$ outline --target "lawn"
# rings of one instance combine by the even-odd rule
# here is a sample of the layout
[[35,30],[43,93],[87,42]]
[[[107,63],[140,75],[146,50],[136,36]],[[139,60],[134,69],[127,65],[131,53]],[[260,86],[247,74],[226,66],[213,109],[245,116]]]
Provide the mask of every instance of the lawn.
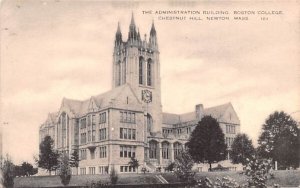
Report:
[[[32,187],[57,186],[61,186],[60,178],[57,176],[34,176],[32,177],[21,177],[15,178],[15,187],[25,187],[27,188]],[[270,186],[274,185],[275,183],[285,187],[296,187],[300,185],[300,170],[292,170],[288,171],[274,171],[274,179],[269,179],[267,183]],[[151,184],[160,183],[155,177],[156,174],[119,174],[119,179],[118,184]],[[236,180],[239,184],[243,184],[247,182],[247,177],[239,172],[228,171],[230,172],[202,172],[196,174],[196,178],[199,179],[203,177],[207,177],[213,181],[217,178],[227,177],[228,176]],[[109,183],[109,175],[81,175],[79,176],[72,176],[71,181],[69,185],[89,185],[93,182],[101,181],[103,183]],[[162,176],[170,183],[179,182],[175,175],[171,173],[163,173]]]
[[[272,179],[268,179],[267,184],[270,186],[277,184],[284,187],[296,187],[300,185],[300,171],[298,170],[293,170],[285,171],[281,170],[283,171],[274,171],[274,178]],[[204,177],[207,177],[213,181],[215,181],[217,178],[228,177],[228,176],[235,180],[238,184],[243,184],[247,183],[247,176],[244,175],[239,172],[229,171],[225,172],[200,172],[196,174],[196,179],[200,179]],[[168,182],[178,182],[178,180],[175,175],[170,173],[167,173],[162,175]]]
[[[57,186],[61,186],[63,184],[61,184],[59,176],[34,176],[30,177],[19,177],[15,178],[15,186],[13,187],[27,187],[25,188],[34,187],[42,187],[49,186],[53,187]],[[121,174],[120,176],[119,174],[119,179],[118,184],[149,184],[160,183],[154,176],[153,174]],[[109,177],[109,175],[82,175],[78,176],[72,176],[71,180],[69,185],[90,185],[92,182],[96,182],[95,183],[100,180],[102,183],[106,183],[110,182]]]

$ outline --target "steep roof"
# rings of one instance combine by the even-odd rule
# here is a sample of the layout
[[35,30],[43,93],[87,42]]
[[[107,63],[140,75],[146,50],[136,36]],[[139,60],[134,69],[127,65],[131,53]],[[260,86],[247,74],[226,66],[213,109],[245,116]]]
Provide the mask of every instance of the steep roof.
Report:
[[179,115],[177,114],[167,113],[163,113],[162,116],[162,123],[165,124],[178,124],[176,123],[180,122]]
[[[196,113],[194,112],[190,112],[182,114],[163,113],[163,124],[176,124],[188,122],[192,121],[196,121]],[[208,108],[204,108],[204,115],[210,115],[215,118],[217,119],[221,119],[224,114],[229,107],[232,106],[231,103],[227,103],[225,104],[224,104]]]
[[99,109],[104,108],[110,105],[113,100],[117,98],[125,88],[129,87],[130,90],[133,91],[132,90],[128,84],[123,84],[125,85],[120,86],[101,94],[94,96],[93,96],[88,99],[80,101],[81,100],[76,100],[64,98],[62,103],[62,107],[66,107],[76,116],[80,116],[85,114],[89,112],[89,107],[91,102],[93,101],[97,107]]
[[210,115],[215,118],[217,119],[221,119],[223,115],[224,115],[226,111],[231,105],[231,103],[227,103],[225,104],[213,107],[207,108],[204,109],[204,115]]

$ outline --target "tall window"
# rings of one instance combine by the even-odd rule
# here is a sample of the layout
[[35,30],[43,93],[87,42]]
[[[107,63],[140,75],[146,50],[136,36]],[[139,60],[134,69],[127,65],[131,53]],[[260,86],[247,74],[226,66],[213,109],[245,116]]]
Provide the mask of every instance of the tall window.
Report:
[[123,71],[122,76],[122,84],[125,84],[126,82],[126,58],[124,58],[122,65],[122,73]]
[[147,114],[147,131],[150,132],[152,131],[152,127],[153,121],[152,116],[149,114]]
[[235,125],[226,125],[226,133],[235,134]]
[[139,84],[143,84],[143,61],[144,61],[143,57],[140,57],[139,60]]
[[107,156],[107,151],[106,146],[101,146],[99,149],[100,158],[106,158]]
[[182,144],[181,144],[177,142],[175,143],[174,144],[174,159],[176,159],[176,158],[182,150]]
[[148,86],[152,86],[152,60],[150,59],[148,59],[147,64],[147,84]]
[[64,111],[61,115],[61,120],[62,132],[62,136],[61,134],[62,138],[62,141],[61,146],[63,147],[67,145],[67,131],[68,121],[68,117],[66,113]]
[[156,159],[157,157],[157,142],[155,141],[150,141],[149,144],[149,158],[152,159]]
[[170,154],[169,149],[169,143],[167,142],[163,142],[162,145],[162,155],[163,159],[169,159],[169,152]]
[[136,147],[134,146],[120,146],[120,157],[124,158],[128,158],[135,157]]
[[136,138],[136,129],[124,128],[120,128],[120,139],[126,139],[135,140]]
[[81,129],[85,129],[86,127],[86,118],[84,118],[80,120],[80,125]]
[[107,122],[106,121],[106,112],[102,112],[104,113],[100,113],[99,116],[99,124]]
[[120,111],[120,122],[125,123],[135,123],[136,119],[135,114],[134,112],[124,111]]
[[99,131],[99,140],[105,140],[106,138],[106,128],[101,128]]
[[116,81],[116,85],[118,86],[121,85],[121,63],[119,60],[116,65],[116,74],[117,72],[116,79],[117,77]]

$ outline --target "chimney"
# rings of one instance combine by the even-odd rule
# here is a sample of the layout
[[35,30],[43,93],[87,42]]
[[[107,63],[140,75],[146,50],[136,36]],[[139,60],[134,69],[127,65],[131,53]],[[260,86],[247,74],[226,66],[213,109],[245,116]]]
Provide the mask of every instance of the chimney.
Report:
[[203,104],[197,104],[195,107],[195,109],[196,119],[200,121],[204,114],[204,111]]

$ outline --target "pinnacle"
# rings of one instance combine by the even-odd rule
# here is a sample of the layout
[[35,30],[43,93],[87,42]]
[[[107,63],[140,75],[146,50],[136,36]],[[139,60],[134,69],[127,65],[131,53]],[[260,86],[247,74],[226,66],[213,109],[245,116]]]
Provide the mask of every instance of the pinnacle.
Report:
[[130,25],[134,25],[135,27],[134,15],[132,11],[131,21]]

